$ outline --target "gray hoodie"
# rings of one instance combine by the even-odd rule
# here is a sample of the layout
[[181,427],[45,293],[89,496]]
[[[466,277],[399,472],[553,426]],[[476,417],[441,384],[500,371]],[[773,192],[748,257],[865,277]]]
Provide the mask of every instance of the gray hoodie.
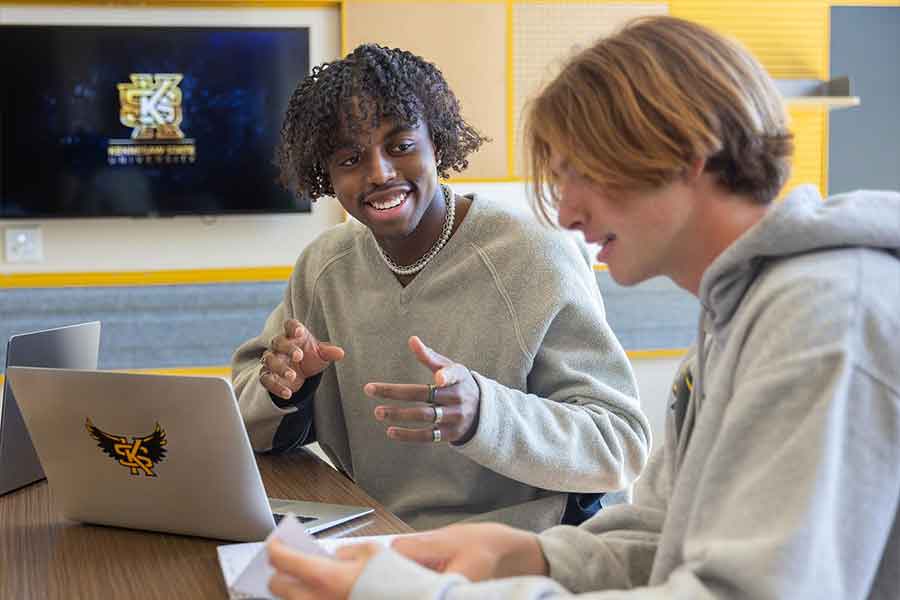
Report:
[[372,559],[353,590],[352,598],[544,598],[577,594],[594,599],[628,598],[831,599],[900,599],[900,251],[900,193],[858,192],[822,200],[813,186],[798,188],[720,255],[705,272],[699,289],[703,310],[698,342],[683,364],[669,400],[666,439],[637,484],[635,504],[609,507],[578,528],[558,526],[538,536],[553,578],[526,577],[471,584],[459,576],[435,574],[387,550]]

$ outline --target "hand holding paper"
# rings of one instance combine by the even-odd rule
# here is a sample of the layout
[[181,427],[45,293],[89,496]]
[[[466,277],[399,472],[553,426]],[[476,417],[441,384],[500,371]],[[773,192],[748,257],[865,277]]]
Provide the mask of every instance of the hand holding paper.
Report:
[[[275,598],[269,590],[269,580],[276,573],[269,561],[269,546],[275,538],[280,542],[276,545],[289,557],[296,557],[295,551],[303,554],[306,558],[310,556],[324,558],[334,556],[337,550],[339,558],[345,558],[341,549],[348,546],[355,547],[377,544],[388,548],[394,536],[383,536],[348,538],[333,538],[320,541],[308,534],[302,524],[292,515],[286,515],[264,542],[222,545],[217,548],[221,567],[230,598],[235,599],[260,598]],[[337,561],[332,560],[329,566],[342,564]]]

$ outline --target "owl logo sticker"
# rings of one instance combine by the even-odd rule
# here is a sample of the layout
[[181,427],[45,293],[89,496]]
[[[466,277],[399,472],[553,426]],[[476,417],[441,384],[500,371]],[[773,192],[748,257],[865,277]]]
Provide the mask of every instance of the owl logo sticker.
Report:
[[130,442],[125,436],[108,434],[97,427],[87,417],[85,426],[89,435],[98,442],[97,446],[106,454],[124,467],[129,468],[131,475],[136,476],[144,475],[151,477],[157,476],[153,469],[155,465],[159,463],[165,458],[167,441],[165,432],[157,422],[153,433],[143,437],[132,437]]

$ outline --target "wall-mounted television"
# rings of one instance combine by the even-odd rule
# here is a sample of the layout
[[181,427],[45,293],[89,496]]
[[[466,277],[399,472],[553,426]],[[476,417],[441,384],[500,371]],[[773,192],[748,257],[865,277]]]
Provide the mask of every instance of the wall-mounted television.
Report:
[[309,211],[310,203],[279,187],[273,159],[286,106],[296,85],[309,71],[309,28],[0,25],[0,219],[75,217],[207,215]]

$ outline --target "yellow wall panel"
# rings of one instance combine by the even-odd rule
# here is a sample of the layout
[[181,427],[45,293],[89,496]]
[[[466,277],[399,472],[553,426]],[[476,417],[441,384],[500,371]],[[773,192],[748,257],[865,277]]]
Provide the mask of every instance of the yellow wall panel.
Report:
[[805,107],[790,109],[790,123],[791,129],[795,136],[795,150],[790,179],[784,189],[786,193],[799,184],[810,183],[818,185],[820,191],[823,195],[827,193],[826,161],[827,151],[827,111],[823,108],[809,108]]
[[828,20],[829,6],[825,0],[671,0],[670,5],[671,14],[707,25],[719,32],[732,36],[750,49],[775,78],[822,79],[828,78]]
[[434,62],[441,70],[461,103],[464,117],[492,140],[471,158],[469,167],[460,177],[489,179],[504,178],[508,175],[507,155],[506,34],[507,6],[501,2],[431,2],[417,3],[401,0],[368,1],[349,0],[344,4],[345,34],[344,47],[349,51],[361,43],[374,42],[387,46],[403,48]]
[[[704,24],[719,32],[735,38],[750,50],[776,79],[827,79],[829,75],[829,18],[830,6],[828,0],[671,0],[670,5],[671,14]],[[791,128],[795,136],[795,152],[791,178],[786,187],[786,191],[801,183],[816,183],[824,194],[827,190],[827,113],[823,108],[791,108]]]

